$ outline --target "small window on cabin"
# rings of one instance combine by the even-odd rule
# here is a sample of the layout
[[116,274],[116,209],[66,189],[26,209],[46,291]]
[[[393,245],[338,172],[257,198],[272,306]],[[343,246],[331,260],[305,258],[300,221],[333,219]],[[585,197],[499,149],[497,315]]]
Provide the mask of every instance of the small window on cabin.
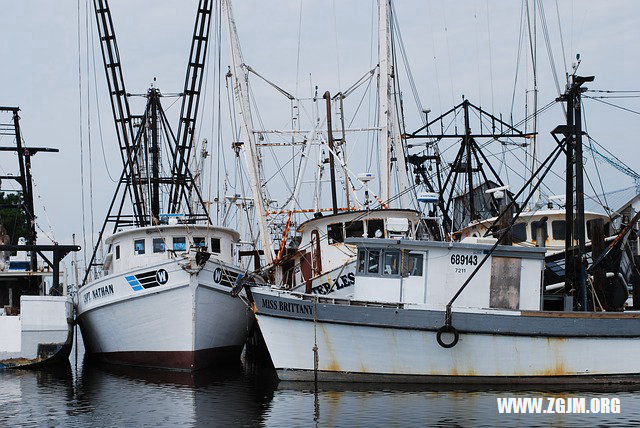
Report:
[[186,242],[186,238],[184,237],[173,237],[173,251],[186,251],[187,249]]
[[368,250],[367,265],[367,272],[371,274],[377,274],[379,273],[380,257],[380,251],[378,250],[370,250],[369,252]]
[[345,222],[345,230],[347,238],[352,237],[361,238],[364,234],[364,226],[363,221],[358,221]]
[[204,237],[195,237],[193,238],[194,246],[197,248],[206,251],[206,241]]
[[566,225],[564,220],[555,220],[557,221],[552,221],[552,229],[553,239],[558,240],[565,240],[566,238]]
[[410,253],[409,256],[409,276],[423,276],[423,254],[419,253]]
[[115,257],[116,259],[120,259],[120,245],[116,245],[115,248]]
[[144,239],[134,240],[134,254],[138,255],[142,255],[145,254],[145,241]]
[[373,238],[375,237],[380,238],[384,238],[384,219],[372,219],[367,221],[367,238]]
[[166,247],[165,242],[163,238],[153,238],[153,252],[156,253],[164,253],[166,249]]
[[220,238],[211,238],[211,252],[214,253],[220,253],[221,251],[221,243]]
[[335,223],[327,225],[327,230],[328,244],[332,244],[344,242],[343,225],[342,223]]
[[358,255],[357,268],[357,272],[360,273],[364,273],[365,271],[366,250],[359,250]]
[[[538,221],[535,221],[531,223],[531,238],[534,242],[537,238],[537,235],[540,224]],[[541,224],[543,238],[546,240],[548,236],[547,227],[547,223],[546,221]]]
[[383,274],[388,275],[398,275],[399,269],[400,253],[396,251],[386,251],[384,254],[384,263]]
[[527,240],[526,229],[526,224],[524,223],[519,223],[514,225],[512,229],[513,241],[516,242],[522,242]]

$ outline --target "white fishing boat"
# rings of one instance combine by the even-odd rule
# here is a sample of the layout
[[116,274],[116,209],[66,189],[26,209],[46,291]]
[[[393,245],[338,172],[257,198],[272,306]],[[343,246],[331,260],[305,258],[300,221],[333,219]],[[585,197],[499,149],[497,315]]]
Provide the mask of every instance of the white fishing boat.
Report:
[[[299,251],[290,256],[287,262],[289,266],[283,263],[284,277],[293,279],[289,284],[285,279],[285,285],[292,290],[324,295],[329,294],[336,297],[352,295],[355,276],[356,248],[344,241],[353,237],[366,237],[377,239],[400,237],[414,239],[418,236],[420,227],[420,213],[413,210],[391,209],[379,209],[374,210],[352,211],[317,217],[302,223],[297,230],[300,235]],[[293,275],[287,274],[293,271]]]
[[77,315],[88,354],[106,362],[173,369],[194,370],[229,360],[238,360],[253,321],[253,315],[230,292],[236,280],[244,271],[236,262],[239,234],[229,228],[214,226],[201,193],[202,162],[195,154],[207,155],[206,150],[195,147],[194,134],[213,12],[213,1],[199,1],[182,99],[182,105],[177,132],[172,131],[161,102],[163,95],[155,84],[147,91],[145,112],[134,125],[125,88],[110,8],[106,0],[94,1],[100,41],[123,164],[123,170],[77,297]]
[[[520,219],[521,208],[512,219],[506,216],[513,201],[500,214],[509,220],[491,237],[468,237],[459,242],[442,242],[399,239],[395,240],[353,239],[346,241],[358,248],[353,298],[338,298],[291,292],[275,288],[257,287],[252,290],[252,304],[263,338],[281,380],[424,382],[465,383],[624,383],[640,381],[640,363],[613,348],[632,352],[640,347],[640,314],[616,306],[612,312],[604,312],[606,294],[617,289],[615,279],[621,274],[621,256],[632,227],[640,217],[639,213],[605,245],[603,234],[593,243],[593,260],[588,259],[586,216],[584,208],[580,97],[583,84],[594,79],[573,74],[562,98],[568,105],[566,123],[551,131],[558,145],[538,167],[539,180],[530,179],[516,197],[529,187],[530,193],[519,206],[525,207],[556,160],[564,152],[568,156],[566,176],[567,194],[573,198],[565,203],[565,224],[569,224],[565,240],[565,260],[571,265],[563,279],[560,296],[564,300],[559,310],[547,311],[543,308],[545,256],[544,235],[536,232],[538,245],[500,245]],[[535,225],[541,230],[549,219],[542,216]]]
[[239,237],[237,232],[222,227],[174,224],[125,229],[109,237],[104,243],[109,249],[104,262],[105,275],[83,286],[78,294],[77,313],[87,351],[104,362],[191,370],[209,366],[218,362],[238,359],[254,318],[240,300],[231,297],[230,290],[242,272],[234,263],[235,247]]
[[[31,157],[40,152],[57,152],[57,149],[38,147],[25,147],[21,137],[18,107],[0,107],[0,117],[4,119],[6,113],[11,115],[11,123],[0,123],[4,130],[4,135],[14,137],[16,144],[12,147],[0,147],[2,151],[15,152],[20,170],[12,175],[8,168],[1,178],[5,183],[16,182],[18,187],[3,184],[0,190],[0,199],[4,209],[0,221],[0,370],[6,368],[31,368],[63,361],[68,358],[73,343],[73,302],[67,291],[67,284],[60,281],[60,262],[69,252],[80,250],[77,246],[36,244],[36,217],[34,213],[33,183],[31,169]],[[26,236],[15,239],[20,229]]]
[[447,243],[428,241],[356,239],[349,240],[359,248],[353,298],[335,298],[291,292],[263,287],[252,289],[256,318],[280,380],[424,382],[540,383],[559,382],[627,382],[631,374],[640,374],[640,364],[620,353],[612,353],[611,349],[632,350],[640,346],[640,317],[639,313],[557,312],[541,312],[544,248],[498,246],[452,306],[452,312],[447,314],[446,306],[480,261],[492,248],[495,239],[469,238],[464,242]]

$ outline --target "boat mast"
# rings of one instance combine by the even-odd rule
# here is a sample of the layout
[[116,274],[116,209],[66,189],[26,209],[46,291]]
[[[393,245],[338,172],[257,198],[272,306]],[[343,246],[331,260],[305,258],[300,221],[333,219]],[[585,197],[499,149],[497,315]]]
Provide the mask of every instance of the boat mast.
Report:
[[[526,0],[525,4],[527,8],[526,13],[529,37],[528,40],[529,52],[529,56],[531,63],[531,73],[528,73],[528,87],[526,93],[525,124],[525,133],[529,134],[529,148],[531,156],[531,171],[536,171],[538,166],[537,151],[537,116],[538,98],[537,75],[537,0]],[[540,192],[539,187],[532,199],[534,204],[538,202],[540,198]]]
[[248,171],[250,185],[257,210],[258,222],[266,263],[271,264],[274,259],[271,237],[267,226],[265,205],[260,178],[260,155],[256,144],[249,100],[248,83],[248,72],[243,59],[232,9],[231,0],[222,0],[227,20],[235,72],[235,77],[233,86],[238,110],[242,120],[242,130],[247,143],[242,145]]
[[331,100],[331,96],[329,91],[326,91],[322,97],[326,100],[327,120],[327,129],[328,127],[327,136],[329,150],[330,168],[331,189],[332,203],[333,214],[338,214],[338,210],[336,188],[335,166],[334,155],[334,145],[332,125]]
[[[566,212],[565,221],[566,232],[565,251],[565,292],[574,295],[578,294],[580,298],[580,310],[587,311],[586,264],[586,250],[584,204],[583,163],[581,94],[588,89],[581,86],[585,83],[593,81],[595,76],[578,76],[574,73],[570,78],[570,84],[565,93],[557,100],[567,102],[566,125],[556,128],[554,134],[564,134],[566,141],[566,197],[565,208]],[[577,240],[577,247],[573,244]]]
[[379,103],[379,116],[380,136],[379,140],[380,184],[380,196],[382,200],[386,202],[389,198],[390,192],[390,173],[391,169],[390,160],[391,143],[390,133],[393,128],[392,121],[392,115],[389,114],[391,95],[390,69],[391,65],[389,23],[388,17],[389,13],[389,5],[388,0],[379,0],[379,29],[378,50],[379,60],[378,81]]
[[395,75],[393,67],[391,36],[391,11],[390,0],[379,0],[379,38],[378,43],[379,65],[378,77],[380,141],[379,139],[380,184],[381,188],[380,197],[386,204],[391,196],[391,162],[396,161],[399,185],[400,203],[402,208],[408,208],[409,204],[408,189],[408,180],[404,155],[400,138],[400,130],[395,115],[397,110],[395,88]]

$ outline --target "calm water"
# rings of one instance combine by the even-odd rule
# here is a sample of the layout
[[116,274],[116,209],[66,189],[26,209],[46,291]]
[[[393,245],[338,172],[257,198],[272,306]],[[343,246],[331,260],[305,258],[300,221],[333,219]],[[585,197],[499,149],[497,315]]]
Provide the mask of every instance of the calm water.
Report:
[[[81,345],[77,367],[72,354],[72,363],[43,371],[0,371],[0,426],[139,426],[180,425],[239,426],[470,426],[575,426],[615,425],[620,426],[640,425],[640,390],[578,391],[541,391],[481,389],[470,390],[423,386],[393,386],[378,384],[322,384],[316,395],[312,384],[278,383],[269,364],[245,360],[242,364],[194,374],[105,366],[83,361]],[[498,413],[496,398],[510,396],[535,397],[577,396],[590,398],[604,396],[621,398],[621,413],[605,415],[507,415]]]

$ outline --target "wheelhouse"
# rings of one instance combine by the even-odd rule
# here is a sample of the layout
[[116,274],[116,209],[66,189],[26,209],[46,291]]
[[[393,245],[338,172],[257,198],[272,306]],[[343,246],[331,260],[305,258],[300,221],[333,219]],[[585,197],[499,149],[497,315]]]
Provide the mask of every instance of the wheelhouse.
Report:
[[177,224],[145,227],[120,231],[106,239],[105,243],[108,250],[104,260],[103,269],[106,275],[116,273],[182,256],[192,252],[202,251],[210,253],[212,257],[230,264],[234,262],[236,251],[236,245],[239,240],[239,234],[234,230],[222,227],[201,225],[187,225]]

